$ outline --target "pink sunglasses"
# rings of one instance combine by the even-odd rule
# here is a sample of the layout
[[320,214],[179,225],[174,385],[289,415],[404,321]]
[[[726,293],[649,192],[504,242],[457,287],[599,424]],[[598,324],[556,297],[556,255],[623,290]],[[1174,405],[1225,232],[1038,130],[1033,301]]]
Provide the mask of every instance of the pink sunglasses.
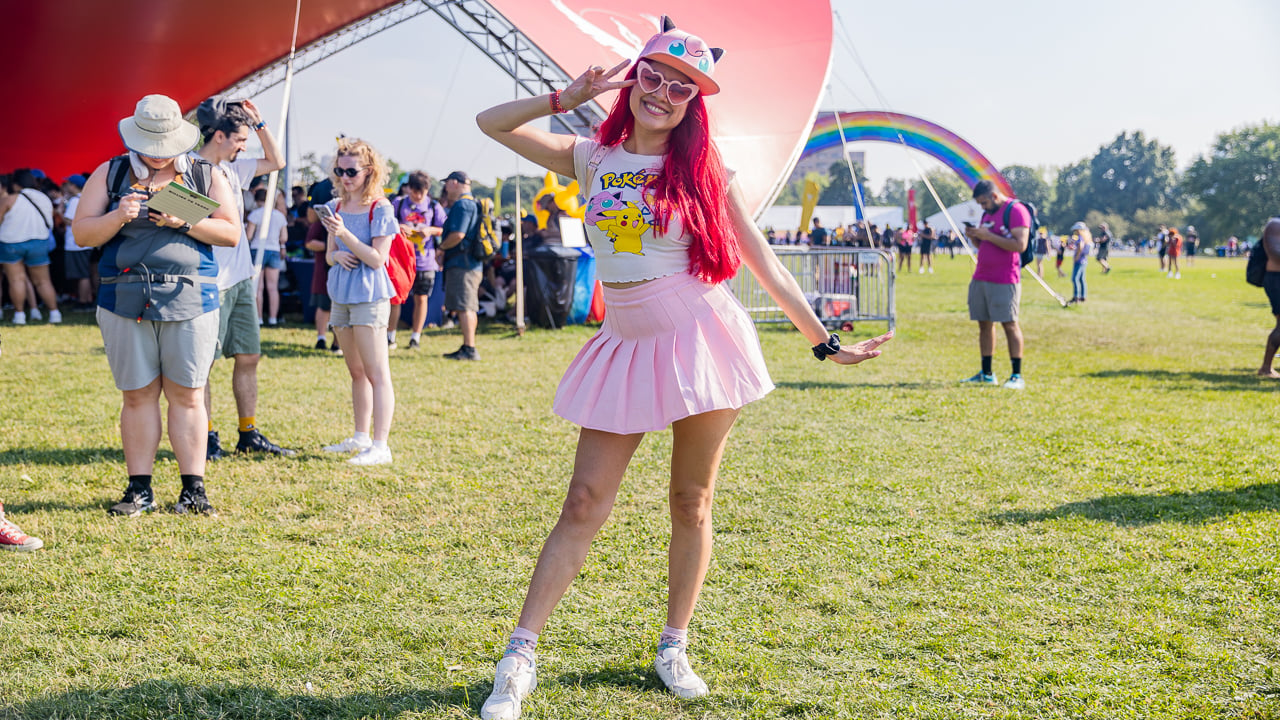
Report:
[[695,84],[666,79],[662,74],[657,71],[645,60],[640,60],[637,64],[637,84],[644,93],[649,94],[657,92],[665,87],[665,94],[668,101],[675,106],[683,105],[693,99],[697,94],[699,89]]

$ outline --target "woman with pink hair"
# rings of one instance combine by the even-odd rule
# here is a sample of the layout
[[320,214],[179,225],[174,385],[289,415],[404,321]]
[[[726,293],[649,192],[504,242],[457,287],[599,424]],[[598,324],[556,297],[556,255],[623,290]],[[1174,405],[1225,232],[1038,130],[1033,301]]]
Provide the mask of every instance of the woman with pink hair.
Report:
[[[744,262],[813,347],[815,357],[851,365],[877,356],[891,333],[844,348],[813,313],[796,282],[768,247],[710,136],[705,97],[720,91],[713,72],[723,53],[663,18],[663,31],[649,39],[634,64],[627,60],[610,70],[592,66],[561,92],[505,103],[482,112],[476,119],[482,131],[521,155],[559,174],[575,177],[588,201],[585,219],[607,305],[603,326],[572,361],[556,393],[554,412],[581,426],[574,470],[558,522],[542,548],[519,619],[497,669],[494,687],[480,714],[487,719],[519,717],[523,700],[536,686],[536,637],[581,567],[594,536],[610,514],[626,468],[645,433],[672,427],[673,443],[669,497],[671,527],[667,620],[658,642],[654,668],[668,689],[684,699],[703,696],[708,686],[691,670],[687,656],[687,630],[707,571],[712,545],[711,506],[716,477],[728,435],[742,407],[773,389],[751,318],[724,285]],[[533,120],[568,110],[616,89],[617,101],[593,140],[554,134],[532,127]],[[611,79],[631,64],[623,80]]]

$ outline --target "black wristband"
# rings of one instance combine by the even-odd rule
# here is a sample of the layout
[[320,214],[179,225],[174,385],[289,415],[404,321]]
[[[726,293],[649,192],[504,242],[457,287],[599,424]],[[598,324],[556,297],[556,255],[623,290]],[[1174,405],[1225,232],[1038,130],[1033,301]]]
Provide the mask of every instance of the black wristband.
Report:
[[819,361],[823,361],[829,356],[837,354],[840,349],[840,339],[837,334],[832,333],[826,342],[815,345],[812,349],[813,354]]
[[192,225],[189,223],[184,223],[184,224],[175,229],[182,234],[186,234],[192,229]]

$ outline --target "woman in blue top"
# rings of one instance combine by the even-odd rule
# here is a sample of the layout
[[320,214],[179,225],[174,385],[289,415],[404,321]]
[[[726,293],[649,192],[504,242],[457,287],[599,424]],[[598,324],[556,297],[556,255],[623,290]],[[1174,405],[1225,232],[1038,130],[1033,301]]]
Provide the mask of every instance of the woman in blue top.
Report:
[[325,449],[332,452],[360,452],[348,462],[357,465],[391,464],[392,455],[387,444],[395,401],[388,360],[388,348],[384,335],[388,324],[393,287],[385,267],[392,239],[399,228],[391,205],[381,193],[389,172],[381,155],[361,139],[340,139],[334,169],[338,199],[325,206],[332,212],[319,214],[328,234],[326,259],[329,269],[327,281],[332,304],[330,322],[341,346],[351,379],[355,435]]
[[1074,262],[1072,271],[1073,295],[1069,302],[1073,304],[1086,302],[1087,286],[1085,276],[1089,259],[1094,246],[1090,230],[1084,222],[1077,222],[1071,228],[1074,241]]

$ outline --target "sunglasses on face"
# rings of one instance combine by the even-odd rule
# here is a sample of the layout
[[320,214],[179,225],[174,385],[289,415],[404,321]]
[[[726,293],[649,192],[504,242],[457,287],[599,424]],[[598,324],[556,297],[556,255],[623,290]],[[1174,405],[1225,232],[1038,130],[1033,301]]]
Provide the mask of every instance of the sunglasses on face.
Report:
[[666,79],[663,75],[653,68],[647,61],[642,60],[637,63],[637,84],[644,93],[649,94],[656,93],[665,87],[665,94],[668,101],[675,106],[685,104],[694,98],[699,90],[695,84]]
[[363,168],[350,168],[334,167],[334,173],[337,177],[341,177],[345,175],[348,177],[353,178],[357,177],[363,170]]

